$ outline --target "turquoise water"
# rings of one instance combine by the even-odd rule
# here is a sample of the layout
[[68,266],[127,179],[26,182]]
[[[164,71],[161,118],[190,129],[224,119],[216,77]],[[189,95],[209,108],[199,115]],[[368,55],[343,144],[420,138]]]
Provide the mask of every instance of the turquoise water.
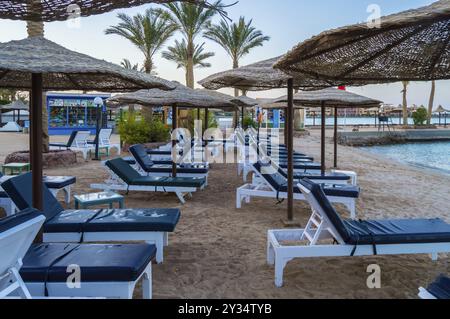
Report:
[[382,146],[364,147],[363,149],[373,153],[379,154],[398,161],[416,166],[437,170],[450,175],[450,141],[446,142],[415,143]]

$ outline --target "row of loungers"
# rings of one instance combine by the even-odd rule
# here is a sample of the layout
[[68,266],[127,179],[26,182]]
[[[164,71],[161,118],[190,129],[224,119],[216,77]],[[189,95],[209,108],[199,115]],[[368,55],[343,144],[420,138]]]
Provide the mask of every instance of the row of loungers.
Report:
[[[98,297],[131,298],[137,280],[143,279],[143,298],[151,298],[151,263],[153,259],[159,263],[163,262],[164,248],[168,243],[168,233],[173,232],[181,216],[179,209],[129,209],[65,210],[43,183],[44,199],[44,212],[39,212],[31,208],[31,172],[7,180],[1,186],[22,212],[0,220],[0,297],[8,295],[14,290],[18,290],[23,297],[38,296],[67,297]],[[81,288],[69,289],[66,284],[68,267],[73,264],[80,265],[82,277]],[[109,245],[85,244],[87,242],[121,242],[124,241],[142,241],[146,244]],[[43,226],[43,244],[30,246],[37,232]],[[9,283],[5,289],[1,284]],[[9,275],[3,277],[4,272]]]

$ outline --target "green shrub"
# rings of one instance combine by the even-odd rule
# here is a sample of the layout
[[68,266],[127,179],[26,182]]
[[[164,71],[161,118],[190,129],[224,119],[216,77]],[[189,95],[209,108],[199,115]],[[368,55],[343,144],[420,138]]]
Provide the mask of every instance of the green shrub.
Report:
[[127,118],[119,122],[118,130],[122,141],[126,144],[131,145],[138,144],[142,144],[154,142],[163,142],[169,140],[169,128],[164,125],[161,121],[157,120],[153,120],[149,123],[143,119],[137,120],[135,113],[129,113]]
[[423,107],[422,107],[412,114],[413,120],[415,125],[418,126],[424,125],[424,124],[427,120],[428,114],[427,110]]
[[243,129],[245,129],[245,130],[251,127],[255,128],[255,130],[258,126],[256,122],[251,117],[247,116],[245,116],[243,122]]

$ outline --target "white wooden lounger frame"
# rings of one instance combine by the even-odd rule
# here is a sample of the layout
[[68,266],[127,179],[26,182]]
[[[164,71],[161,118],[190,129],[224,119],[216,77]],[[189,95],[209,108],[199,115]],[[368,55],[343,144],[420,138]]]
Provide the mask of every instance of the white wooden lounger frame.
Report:
[[42,226],[46,218],[42,215],[37,217],[16,226],[6,231],[0,233],[0,299],[4,298],[13,293],[17,293],[23,298],[30,299],[31,295],[27,287],[20,276],[19,271],[22,266],[22,260],[28,250],[39,230]]
[[[311,192],[301,185],[298,185],[304,194],[312,208],[312,215],[304,229],[269,230],[267,241],[267,263],[275,266],[275,285],[280,288],[283,284],[283,274],[286,264],[290,261],[296,258],[327,257],[350,257],[355,247],[354,245],[349,245],[344,242],[332,224]],[[425,243],[403,244],[376,245],[378,255],[422,254],[430,254],[434,261],[438,259],[438,253],[450,253],[450,242],[444,242],[440,243]],[[374,256],[373,245],[358,245],[355,250],[353,256]],[[327,245],[317,244],[321,240],[325,240],[327,239],[336,240],[337,245]],[[298,242],[307,240],[308,244],[295,246],[284,245],[283,242]]]
[[[152,192],[175,193],[182,205],[186,203],[185,197],[187,196],[192,199],[192,193],[197,191],[197,188],[193,187],[180,187],[142,186],[128,185],[118,176],[111,170],[105,166],[109,173],[111,177],[102,184],[92,184],[89,186],[93,189],[107,190],[122,191],[133,191]],[[203,185],[200,190],[204,189],[205,185]]]
[[[264,177],[260,172],[255,169],[253,165],[252,166],[254,174],[252,184],[246,184],[238,188],[236,192],[236,208],[239,209],[242,207],[242,202],[250,203],[252,197],[258,197],[280,199],[287,199],[287,192],[278,192]],[[327,196],[331,203],[338,203],[342,204],[346,206],[350,212],[350,216],[352,219],[356,219],[356,198],[335,196]],[[294,193],[294,199],[303,201],[307,200],[304,194]]]

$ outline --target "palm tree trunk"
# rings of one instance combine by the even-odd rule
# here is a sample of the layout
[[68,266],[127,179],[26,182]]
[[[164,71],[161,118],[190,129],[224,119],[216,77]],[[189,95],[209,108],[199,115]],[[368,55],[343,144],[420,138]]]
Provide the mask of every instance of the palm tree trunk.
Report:
[[435,81],[432,81],[432,84],[430,96],[428,108],[427,120],[427,124],[430,125],[431,123],[432,114],[433,110],[435,94],[436,89],[436,85]]
[[402,103],[403,111],[403,125],[406,126],[408,125],[408,118],[407,101],[407,90],[408,82],[404,81],[403,84],[403,92],[402,90],[403,96],[403,105]]
[[[42,138],[43,152],[48,153],[49,151],[49,144],[48,121],[48,112],[46,102],[46,94],[44,91],[42,102],[42,124],[43,134]],[[38,22],[31,21],[27,21],[27,27],[28,37],[32,37],[39,36],[44,37],[44,24],[42,21]]]
[[186,86],[193,89],[194,87],[195,82],[194,75],[194,63],[193,59],[194,53],[194,45],[193,40],[189,39],[187,45],[187,71],[187,77]]
[[[233,58],[233,69],[237,69],[239,67],[239,63],[237,59],[235,58]],[[239,95],[239,89],[234,89],[234,93],[235,97],[238,97]]]
[[[152,121],[153,117],[153,108],[149,107],[144,107],[144,105],[141,109],[141,114],[143,119],[148,123],[149,123]],[[144,63],[144,68],[146,73],[149,74],[152,72],[153,66],[153,62],[151,58],[152,57],[146,57],[146,59]]]

